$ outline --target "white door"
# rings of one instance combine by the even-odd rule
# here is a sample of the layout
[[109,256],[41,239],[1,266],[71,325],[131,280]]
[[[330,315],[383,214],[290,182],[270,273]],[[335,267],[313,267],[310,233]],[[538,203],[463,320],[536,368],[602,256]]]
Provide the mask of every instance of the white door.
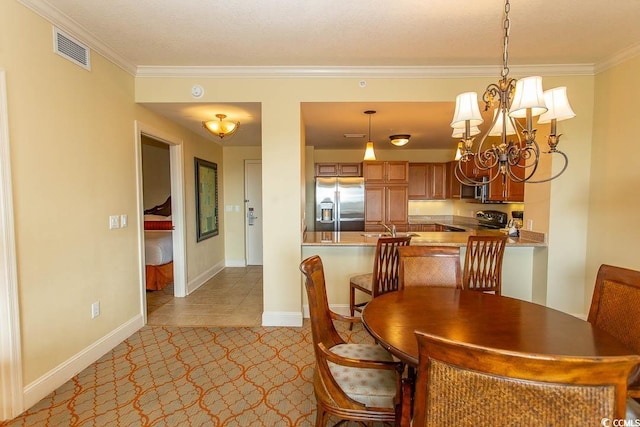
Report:
[[247,265],[263,265],[263,248],[262,233],[263,229],[262,210],[262,169],[260,160],[245,160],[245,219],[246,253]]

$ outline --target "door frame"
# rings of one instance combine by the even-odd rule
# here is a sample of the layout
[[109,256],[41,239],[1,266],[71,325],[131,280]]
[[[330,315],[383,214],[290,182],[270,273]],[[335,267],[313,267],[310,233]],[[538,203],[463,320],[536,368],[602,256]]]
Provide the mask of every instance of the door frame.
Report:
[[182,139],[158,130],[148,125],[136,120],[135,125],[136,178],[137,206],[138,213],[137,217],[139,233],[139,251],[141,306],[141,311],[143,315],[145,324],[147,323],[146,296],[146,279],[144,241],[144,216],[142,158],[142,135],[169,145],[170,163],[171,196],[173,235],[174,297],[185,297],[187,288],[186,266],[185,209],[184,180],[184,164],[183,143]]
[[17,260],[14,223],[10,153],[6,80],[6,71],[0,68],[0,333],[0,391],[0,421],[11,419],[24,411],[24,396],[23,385],[20,317],[18,295]]

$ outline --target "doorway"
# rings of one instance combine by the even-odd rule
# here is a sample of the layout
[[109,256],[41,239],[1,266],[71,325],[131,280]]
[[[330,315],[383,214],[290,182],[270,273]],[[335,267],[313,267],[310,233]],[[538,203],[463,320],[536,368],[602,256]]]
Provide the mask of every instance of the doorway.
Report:
[[262,235],[263,231],[262,208],[262,171],[261,160],[245,160],[245,232],[246,240],[245,244],[247,265],[263,265],[263,244]]
[[147,318],[145,259],[145,245],[143,213],[144,209],[143,190],[142,155],[142,143],[143,137],[152,139],[157,143],[166,144],[169,148],[171,211],[171,221],[173,226],[172,239],[174,297],[186,297],[186,266],[184,204],[183,144],[181,140],[171,135],[166,134],[136,121],[136,146],[138,207],[139,215],[138,219],[140,232],[139,241],[141,308],[146,324]]

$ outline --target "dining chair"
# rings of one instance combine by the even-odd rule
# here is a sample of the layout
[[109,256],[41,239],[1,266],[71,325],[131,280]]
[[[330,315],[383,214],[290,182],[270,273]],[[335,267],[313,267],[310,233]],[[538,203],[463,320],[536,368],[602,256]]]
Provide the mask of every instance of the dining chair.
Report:
[[640,355],[592,358],[575,356],[560,356],[550,357],[490,348],[454,341],[438,336],[415,331],[419,352],[412,423],[406,414],[410,405],[406,404],[403,410],[403,423],[414,427],[452,425],[528,425],[532,426],[553,425],[603,425],[603,419],[616,420],[625,420],[627,408],[627,377],[631,369],[640,362]]
[[[370,299],[388,292],[398,290],[398,257],[396,249],[402,246],[407,246],[410,244],[411,236],[405,237],[380,237],[377,242],[375,251],[373,271],[369,273],[361,274],[350,277],[350,315],[354,316],[356,311],[361,312],[363,307]],[[371,297],[363,302],[356,303],[356,291],[361,292]],[[353,323],[350,323],[350,330],[352,329]]]
[[[587,320],[594,326],[607,332],[615,337],[629,348],[640,354],[640,271],[603,264],[598,270],[590,308]],[[631,381],[628,392],[629,396],[640,400],[640,369]]]
[[398,425],[401,406],[401,374],[404,367],[402,363],[394,361],[390,353],[377,344],[355,344],[345,342],[335,328],[333,321],[359,322],[361,318],[341,315],[329,310],[326,292],[323,263],[317,254],[302,261],[300,268],[305,277],[305,285],[308,297],[311,329],[316,363],[313,383],[317,406],[316,426],[325,426],[329,416],[332,415],[340,419],[361,422],[379,421]]
[[506,235],[492,236],[482,236],[472,235],[468,237],[465,259],[463,269],[462,283],[463,289],[494,293],[501,296],[502,264],[507,237]]
[[430,286],[462,288],[460,260],[460,251],[459,247],[451,246],[408,246],[398,248],[399,268],[399,288],[414,286]]

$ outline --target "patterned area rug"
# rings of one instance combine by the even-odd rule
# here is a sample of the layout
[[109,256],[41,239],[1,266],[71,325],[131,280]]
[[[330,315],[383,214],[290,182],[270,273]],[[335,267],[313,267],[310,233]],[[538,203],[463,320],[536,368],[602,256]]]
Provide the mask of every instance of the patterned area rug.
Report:
[[[263,426],[311,426],[315,424],[315,401],[312,383],[314,361],[310,328],[307,321],[302,328],[266,327],[230,328],[144,327],[88,368],[83,371],[16,419],[0,424],[4,426]],[[374,342],[360,324],[352,332],[340,324],[335,324],[345,340],[353,342]]]

